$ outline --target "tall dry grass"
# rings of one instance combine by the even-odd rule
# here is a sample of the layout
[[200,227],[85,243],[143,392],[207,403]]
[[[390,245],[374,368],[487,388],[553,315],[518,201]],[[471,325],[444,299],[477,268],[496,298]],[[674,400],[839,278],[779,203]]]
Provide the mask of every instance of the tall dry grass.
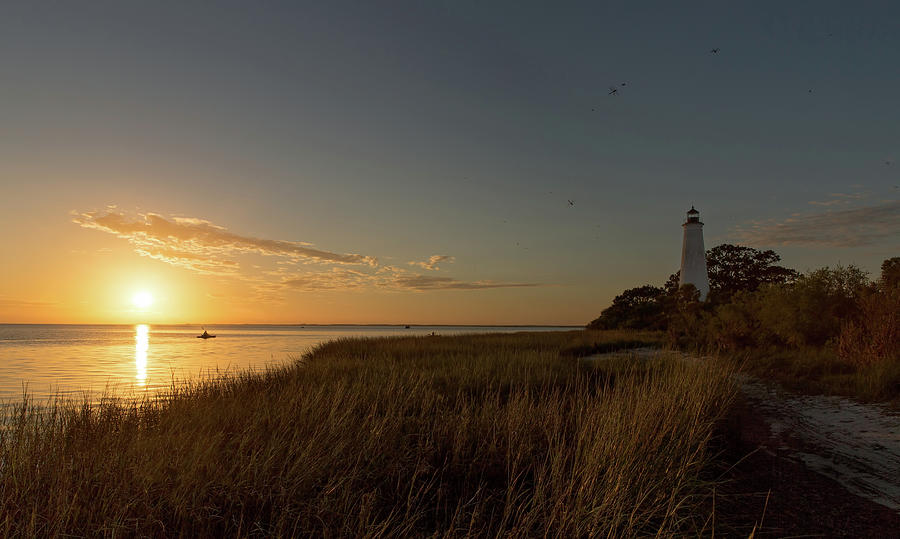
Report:
[[584,353],[652,340],[655,336],[593,332],[341,340],[323,345],[290,367],[175,388],[170,395],[135,403],[109,400],[97,405],[58,402],[42,409],[26,403],[6,408],[0,439],[0,534],[30,536],[94,535],[197,536],[483,536],[572,536],[677,535],[710,529],[712,485],[704,480],[713,425],[729,405],[733,390],[726,371],[716,365],[673,358],[647,362],[635,358],[584,362]]

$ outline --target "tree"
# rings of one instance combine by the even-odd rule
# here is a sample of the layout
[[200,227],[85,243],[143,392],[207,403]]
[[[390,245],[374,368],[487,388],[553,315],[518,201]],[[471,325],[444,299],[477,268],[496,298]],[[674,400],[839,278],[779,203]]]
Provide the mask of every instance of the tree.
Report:
[[884,260],[881,266],[881,285],[885,290],[900,289],[900,257],[894,257],[889,259]]
[[851,362],[863,365],[889,361],[900,361],[900,257],[894,257],[883,261],[880,281],[857,299],[858,315],[853,319],[843,323],[837,345],[839,356]]
[[667,295],[673,295],[677,293],[680,286],[679,284],[680,278],[680,270],[679,270],[669,276],[663,286],[663,287]]
[[833,269],[826,267],[802,275],[793,283],[785,286],[769,285],[761,288],[758,294],[759,306],[758,316],[762,327],[784,343],[791,346],[821,346],[830,340],[838,337],[843,323],[857,318],[859,313],[859,300],[865,293],[868,282],[865,272],[852,265],[845,267],[839,266]]
[[763,284],[782,284],[794,281],[800,275],[795,271],[775,264],[782,258],[772,250],[762,251],[748,247],[727,244],[723,244],[706,251],[707,267],[710,285],[710,293],[718,303],[728,302],[737,291],[753,291]]
[[667,332],[670,343],[679,346],[700,342],[701,336],[705,323],[704,305],[700,302],[700,292],[693,284],[687,283],[678,288],[674,293],[666,294],[660,302],[664,305]]
[[[771,250],[762,251],[748,247],[729,244],[722,244],[706,251],[707,268],[710,287],[710,293],[707,301],[713,303],[727,303],[739,291],[753,291],[763,284],[782,284],[792,282],[800,275],[794,270],[776,265],[781,259],[780,255]],[[672,294],[678,290],[680,271],[669,276],[664,286],[667,293]]]
[[588,329],[618,329],[622,328],[635,329],[659,329],[664,323],[663,307],[659,300],[665,293],[662,288],[649,285],[629,289],[614,298],[612,305],[602,311],[600,317],[588,324]]

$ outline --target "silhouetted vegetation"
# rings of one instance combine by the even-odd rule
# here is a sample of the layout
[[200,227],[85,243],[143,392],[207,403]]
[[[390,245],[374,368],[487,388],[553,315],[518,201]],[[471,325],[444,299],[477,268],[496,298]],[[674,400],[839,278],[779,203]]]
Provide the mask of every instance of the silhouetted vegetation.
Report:
[[[588,329],[639,329],[664,330],[672,326],[690,322],[686,317],[693,308],[685,304],[700,298],[693,298],[694,293],[680,290],[678,286],[680,271],[671,275],[661,288],[651,285],[645,285],[627,290],[614,298],[612,305],[602,311],[600,316],[588,324]],[[736,293],[755,290],[764,284],[784,284],[796,280],[799,274],[793,270],[775,264],[780,261],[780,256],[772,250],[763,251],[741,246],[723,244],[706,251],[710,288],[710,294],[703,306],[715,305],[728,302]]]
[[[762,251],[748,247],[729,244],[722,244],[707,250],[706,256],[707,268],[710,287],[710,292],[707,301],[715,303],[725,303],[735,294],[742,291],[752,291],[764,284],[782,284],[794,281],[800,275],[794,270],[777,265],[781,259],[779,255],[771,250]],[[669,276],[664,286],[667,292],[674,293],[678,287],[680,270]]]
[[[838,345],[838,353],[842,359],[860,365],[884,364],[896,359],[900,351],[900,256],[883,261],[880,280],[863,290],[855,305],[854,314],[842,327]],[[894,376],[895,380],[900,381],[900,376]]]
[[140,402],[103,401],[99,406],[59,402],[42,409],[26,404],[4,407],[0,437],[0,532],[4,536],[447,536],[700,536],[715,526],[710,442],[716,422],[727,410],[734,391],[728,371],[717,364],[691,362],[672,357],[650,362],[631,358],[584,361],[578,356],[624,343],[658,343],[659,334],[578,331],[506,335],[349,339],[324,344],[290,367],[174,388],[171,394]]
[[647,285],[627,290],[615,298],[611,306],[603,310],[600,317],[588,324],[588,329],[647,329],[656,330],[665,328],[665,314],[661,300],[665,292],[663,288]]
[[677,289],[678,274],[672,275],[662,289],[648,285],[626,291],[589,326],[609,329],[637,327],[634,321],[654,320],[653,329],[665,329],[670,345],[740,358],[748,370],[756,374],[776,379],[793,388],[847,394],[869,399],[887,400],[900,398],[900,256],[883,261],[880,279],[871,283],[865,272],[853,266],[817,269],[804,274],[776,265],[780,258],[774,251],[762,251],[725,244],[707,252],[711,292],[706,302],[700,302],[698,292],[690,285]]

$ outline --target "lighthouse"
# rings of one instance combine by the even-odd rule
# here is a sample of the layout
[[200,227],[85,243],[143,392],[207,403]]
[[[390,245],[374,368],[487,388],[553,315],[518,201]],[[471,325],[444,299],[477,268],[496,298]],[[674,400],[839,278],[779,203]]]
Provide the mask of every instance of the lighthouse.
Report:
[[686,221],[683,225],[683,242],[681,266],[679,285],[692,284],[700,291],[700,301],[706,300],[709,290],[709,285],[703,236],[703,224],[699,218],[699,212],[692,206],[688,212]]

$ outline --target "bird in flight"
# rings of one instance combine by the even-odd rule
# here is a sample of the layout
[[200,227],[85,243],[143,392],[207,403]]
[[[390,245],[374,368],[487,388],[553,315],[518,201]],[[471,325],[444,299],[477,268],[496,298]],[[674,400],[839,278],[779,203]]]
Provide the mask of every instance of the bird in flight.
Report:
[[714,48],[710,50],[710,53],[714,54],[718,54],[720,52],[720,48]]
[[618,90],[619,89],[614,86],[610,86],[608,95],[616,95],[618,91]]
[[569,206],[574,206],[574,201],[570,199],[568,201]]

